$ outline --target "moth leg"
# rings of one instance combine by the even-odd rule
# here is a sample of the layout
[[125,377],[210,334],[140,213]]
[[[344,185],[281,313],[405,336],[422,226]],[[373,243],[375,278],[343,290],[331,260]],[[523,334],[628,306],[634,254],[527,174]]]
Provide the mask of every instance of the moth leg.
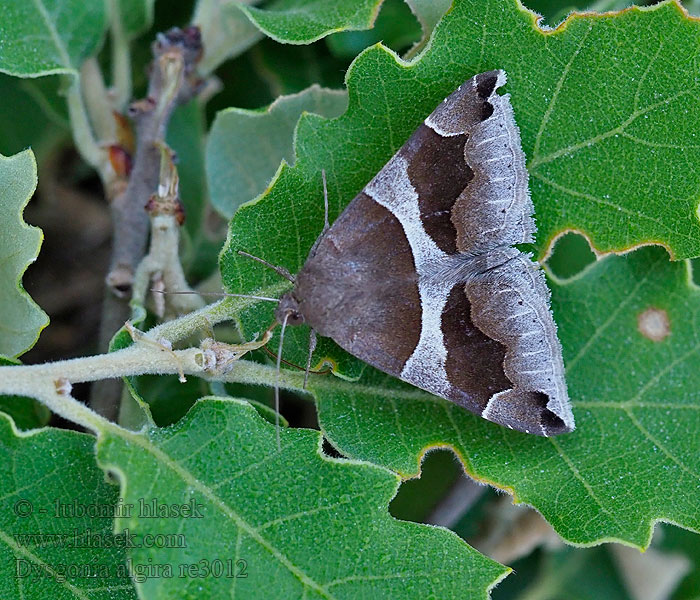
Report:
[[322,171],[322,176],[324,196],[324,227],[321,235],[325,234],[330,227],[329,222],[329,207],[327,187],[326,173],[324,168]]
[[276,438],[278,450],[281,450],[280,431],[280,425],[279,421],[280,413],[280,389],[281,365],[284,335],[290,313],[289,312],[285,312],[281,325],[280,337],[276,365],[276,378],[274,390],[275,406],[275,418]]
[[303,389],[306,390],[313,352],[314,352],[317,344],[317,340],[316,331],[311,327],[309,338],[309,349],[306,366],[304,380]]

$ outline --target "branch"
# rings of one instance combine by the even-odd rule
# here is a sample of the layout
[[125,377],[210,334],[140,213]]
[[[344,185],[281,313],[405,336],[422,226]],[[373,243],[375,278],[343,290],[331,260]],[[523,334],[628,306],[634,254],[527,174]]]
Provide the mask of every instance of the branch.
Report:
[[[147,98],[131,104],[129,112],[135,124],[137,141],[133,161],[122,175],[129,177],[125,187],[118,182],[106,194],[112,198],[111,205],[113,227],[111,264],[106,279],[108,291],[103,304],[100,335],[100,349],[106,349],[112,336],[128,317],[129,309],[123,300],[131,296],[135,270],[145,254],[149,223],[144,207],[151,194],[155,191],[158,181],[160,159],[158,145],[164,143],[169,120],[176,107],[187,102],[195,96],[202,85],[202,81],[196,74],[195,69],[202,53],[201,38],[197,27],[189,27],[183,30],[175,28],[158,35],[152,47],[154,58],[150,68]],[[116,419],[121,388],[118,382],[105,382],[92,387],[90,404],[105,417]]]
[[268,342],[272,333],[268,331],[261,340],[238,345],[216,342],[210,339],[203,340],[200,346],[181,350],[173,350],[167,340],[158,339],[135,331],[133,346],[107,354],[73,359],[38,365],[0,366],[0,395],[35,397],[57,414],[76,423],[93,429],[96,422],[103,423],[105,419],[70,397],[71,384],[147,374],[178,374],[183,382],[185,374],[217,379],[225,378],[240,358],[246,353],[259,348]]
[[132,168],[126,189],[115,197],[111,205],[113,217],[113,252],[110,270],[107,276],[107,283],[112,292],[119,297],[127,297],[131,294],[134,272],[145,253],[148,230],[148,217],[143,207],[158,185],[160,161],[159,145],[164,143],[169,120],[176,107],[187,102],[194,97],[202,85],[201,79],[196,75],[195,68],[202,51],[200,36],[197,28],[190,27],[184,30],[175,28],[164,34],[159,34],[153,48],[154,60],[150,69],[148,94],[145,99],[135,102],[128,109],[136,127],[137,144]]

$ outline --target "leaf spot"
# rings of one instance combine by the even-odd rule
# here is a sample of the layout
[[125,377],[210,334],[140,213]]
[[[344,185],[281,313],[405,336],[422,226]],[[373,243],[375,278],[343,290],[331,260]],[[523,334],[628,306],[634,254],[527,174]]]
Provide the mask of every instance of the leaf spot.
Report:
[[670,323],[667,312],[664,310],[652,307],[647,309],[638,315],[638,329],[643,336],[655,342],[663,341],[670,333]]

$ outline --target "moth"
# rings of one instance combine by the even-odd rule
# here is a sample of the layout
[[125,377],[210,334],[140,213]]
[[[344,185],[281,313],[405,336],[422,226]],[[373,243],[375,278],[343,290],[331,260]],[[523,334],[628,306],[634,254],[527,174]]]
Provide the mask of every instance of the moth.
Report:
[[509,96],[496,93],[506,82],[506,72],[498,70],[478,74],[461,85],[437,107],[317,241],[295,279],[293,289],[279,300],[275,320],[286,325],[308,324],[316,333],[333,339],[343,349],[376,368],[459,405],[495,423],[530,434],[552,436],[574,430],[574,419],[569,403],[560,343],[550,307],[550,293],[541,267],[513,245],[532,241],[536,230],[523,151]]

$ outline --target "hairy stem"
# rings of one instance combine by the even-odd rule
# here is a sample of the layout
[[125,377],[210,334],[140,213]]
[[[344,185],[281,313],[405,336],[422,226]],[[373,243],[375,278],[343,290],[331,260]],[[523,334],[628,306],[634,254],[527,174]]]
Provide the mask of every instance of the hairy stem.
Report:
[[[92,56],[83,63],[80,73],[81,91],[90,121],[98,143],[102,143],[114,141],[116,137],[116,126],[113,109],[100,67],[96,58]],[[104,150],[100,149],[101,162],[105,162],[106,155]]]
[[[0,395],[35,397],[58,415],[96,431],[110,421],[70,397],[70,384],[149,374],[186,374],[214,380],[271,385],[276,373],[275,368],[237,359],[243,354],[265,343],[267,338],[255,343],[232,345],[204,340],[201,346],[171,351],[169,340],[157,334],[164,333],[173,339],[189,335],[201,327],[203,321],[213,324],[229,316],[229,312],[222,310],[225,304],[237,301],[228,299],[192,315],[187,315],[177,327],[172,327],[172,322],[144,334],[135,331],[135,343],[130,347],[110,353],[37,365],[0,366]],[[284,371],[279,375],[279,386],[303,392],[304,377],[303,373]]]
[[304,388],[304,371],[294,371],[286,369],[280,370],[279,377],[275,366],[261,364],[249,361],[241,360],[235,364],[234,368],[227,375],[223,377],[223,381],[231,383],[238,383],[267,386],[270,386],[277,382],[280,388],[298,392],[308,392]]
[[110,0],[110,26],[111,48],[112,82],[114,97],[114,104],[119,111],[123,110],[131,98],[132,94],[131,55],[129,41],[125,34],[117,0]]
[[99,147],[94,135],[80,88],[80,82],[77,77],[73,77],[73,79],[68,86],[66,92],[66,99],[69,112],[72,134],[77,150],[85,161],[97,170],[102,176],[104,168],[104,154]]
[[154,348],[151,344],[137,343],[132,346],[115,352],[36,365],[8,366],[0,367],[2,374],[0,385],[0,394],[35,396],[37,389],[43,389],[47,382],[65,380],[71,383],[89,382],[105,379],[148,374],[177,374],[180,367],[185,373],[201,375],[204,369],[201,358],[202,352],[198,347],[172,351]]

